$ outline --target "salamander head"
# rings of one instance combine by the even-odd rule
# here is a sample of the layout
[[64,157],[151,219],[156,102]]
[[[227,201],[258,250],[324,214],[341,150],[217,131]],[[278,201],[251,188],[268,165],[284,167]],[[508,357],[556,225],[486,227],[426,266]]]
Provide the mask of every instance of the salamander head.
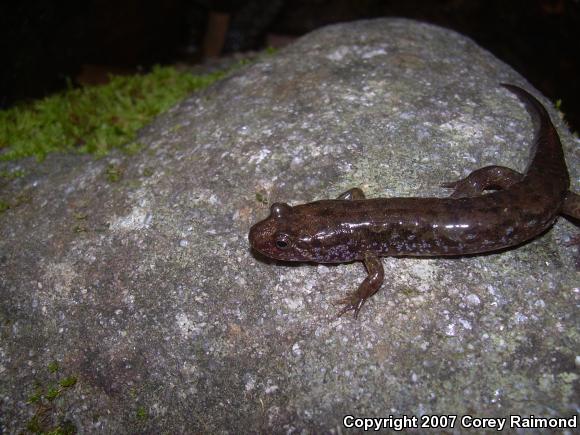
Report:
[[313,260],[306,244],[297,237],[300,227],[305,228],[300,223],[301,217],[295,215],[293,208],[285,203],[274,203],[271,207],[269,216],[265,219],[252,226],[249,233],[249,241],[252,248],[266,256],[275,259],[287,261],[306,261]]

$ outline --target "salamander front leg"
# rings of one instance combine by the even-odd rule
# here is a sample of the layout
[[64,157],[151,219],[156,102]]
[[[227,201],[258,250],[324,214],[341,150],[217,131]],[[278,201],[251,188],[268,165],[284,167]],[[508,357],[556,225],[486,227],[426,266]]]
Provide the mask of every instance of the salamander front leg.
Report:
[[352,188],[338,196],[337,199],[342,200],[358,200],[365,199],[365,195],[363,191],[359,188]]
[[377,292],[383,283],[384,275],[384,271],[381,259],[377,256],[371,253],[367,253],[364,258],[364,264],[367,270],[368,275],[358,288],[357,291],[337,301],[340,304],[344,304],[344,307],[338,312],[337,317],[341,316],[348,311],[354,311],[354,318],[356,319],[360,310],[367,299]]
[[453,188],[456,190],[449,196],[452,198],[458,198],[473,197],[482,195],[484,191],[493,189],[498,190],[503,190],[518,182],[523,178],[522,174],[510,168],[495,165],[485,167],[474,171],[464,178],[454,182],[441,183],[441,187],[448,188]]

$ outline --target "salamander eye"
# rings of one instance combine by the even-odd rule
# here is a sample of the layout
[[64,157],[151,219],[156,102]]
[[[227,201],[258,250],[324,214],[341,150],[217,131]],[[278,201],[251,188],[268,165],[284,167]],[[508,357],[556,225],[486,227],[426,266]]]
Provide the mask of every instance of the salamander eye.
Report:
[[276,236],[275,240],[275,244],[277,248],[283,250],[287,249],[290,245],[290,239],[288,235],[286,234],[281,233]]
[[280,218],[291,213],[291,208],[288,204],[284,203],[273,203],[271,207],[271,214],[273,217]]

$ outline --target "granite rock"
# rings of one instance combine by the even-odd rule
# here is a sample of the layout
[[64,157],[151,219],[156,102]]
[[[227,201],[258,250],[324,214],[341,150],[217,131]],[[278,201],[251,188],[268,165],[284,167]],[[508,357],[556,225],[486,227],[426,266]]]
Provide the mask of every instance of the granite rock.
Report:
[[[268,214],[268,202],[283,201],[293,204],[334,197],[351,187],[360,186],[368,196],[444,196],[450,193],[438,186],[489,164],[525,169],[533,124],[520,101],[497,84],[506,81],[533,90],[520,75],[467,38],[446,29],[403,19],[381,19],[336,25],[313,32],[273,56],[267,56],[175,106],[140,133],[145,149],[137,155],[114,154],[102,159],[55,154],[40,165],[30,160],[15,164],[31,174],[5,185],[0,195],[14,206],[0,214],[0,430],[15,434],[40,415],[45,428],[67,424],[85,432],[123,433],[238,432],[341,432],[344,415],[385,417],[433,414],[506,417],[511,414],[570,417],[578,413],[579,283],[573,248],[564,245],[578,230],[562,218],[550,231],[526,245],[497,254],[449,259],[384,258],[386,285],[364,306],[358,321],[347,315],[337,319],[334,301],[357,286],[365,276],[363,265],[282,265],[257,259],[249,250],[247,235],[250,225]],[[579,147],[549,102],[542,97],[562,137],[574,188],[579,189]],[[47,391],[65,377],[75,377],[76,385],[57,388],[58,396],[49,402]]]

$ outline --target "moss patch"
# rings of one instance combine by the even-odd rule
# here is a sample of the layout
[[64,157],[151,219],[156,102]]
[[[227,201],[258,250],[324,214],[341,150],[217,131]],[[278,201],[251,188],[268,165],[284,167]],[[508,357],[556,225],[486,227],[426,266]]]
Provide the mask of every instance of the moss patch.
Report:
[[103,156],[113,148],[126,148],[130,151],[139,146],[130,144],[135,140],[137,131],[152,120],[159,113],[166,110],[193,91],[203,88],[223,77],[227,71],[221,71],[203,75],[193,75],[187,72],[178,71],[171,67],[157,67],[149,74],[133,76],[116,76],[106,85],[74,89],[39,100],[27,105],[19,106],[0,112],[0,160],[12,160],[32,156],[41,161],[49,152],[75,151]]
[[58,362],[54,361],[49,363],[47,367],[51,380],[47,383],[37,381],[32,394],[30,395],[27,403],[35,407],[34,413],[27,423],[26,429],[29,433],[40,434],[65,435],[77,433],[77,430],[73,423],[65,417],[66,413],[63,396],[67,390],[69,390],[77,384],[77,376],[70,376],[59,379],[58,372],[60,368]]

